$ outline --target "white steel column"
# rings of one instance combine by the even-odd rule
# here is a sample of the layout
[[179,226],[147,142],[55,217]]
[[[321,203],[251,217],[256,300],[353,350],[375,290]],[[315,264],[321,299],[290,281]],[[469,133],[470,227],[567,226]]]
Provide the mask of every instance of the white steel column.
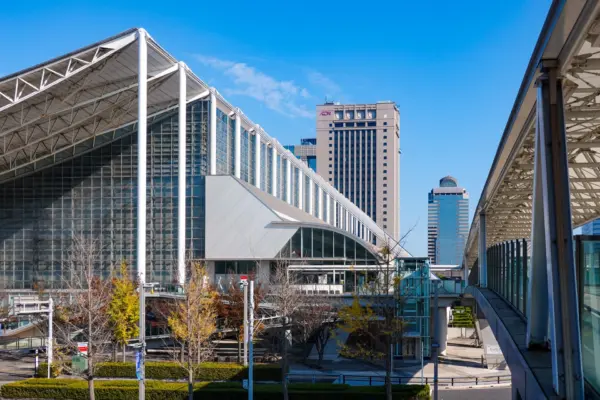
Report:
[[348,211],[349,210],[345,210],[345,230],[349,232],[351,231],[350,226],[350,215]]
[[[561,78],[555,61],[542,61],[541,75],[538,80],[537,115],[537,152],[536,157],[539,161],[537,174],[542,183],[546,263],[548,274],[548,291],[553,381],[554,388],[560,398],[575,399],[584,398],[584,391],[577,281],[572,232],[568,160],[567,155],[566,129],[564,119],[564,104]],[[537,285],[544,286],[538,280]]]
[[235,132],[234,141],[235,147],[234,168],[234,174],[239,180],[241,177],[241,112],[238,108],[235,113]]
[[137,269],[138,275],[142,289],[145,282],[146,268],[146,223],[147,167],[147,32],[140,28],[138,41],[139,49],[138,82],[138,135],[137,140],[138,152],[137,167],[138,171],[137,180],[138,191],[137,196]]
[[146,226],[147,164],[147,70],[147,32],[140,28],[138,36],[138,45],[139,47],[138,56],[138,130],[137,145],[138,149],[137,172],[137,217],[136,258],[139,286],[140,299],[139,306],[139,340],[141,345],[140,354],[140,364],[139,389],[138,391],[140,400],[145,398],[145,317],[146,313],[144,297],[146,268]]
[[324,207],[323,200],[323,190],[321,186],[317,186],[317,197],[319,201],[318,202],[317,217],[322,220],[326,220],[325,219],[323,212]]
[[304,198],[303,194],[304,188],[304,175],[301,170],[297,170],[299,171],[298,178],[298,208],[302,210],[303,210],[303,202]]
[[257,128],[255,131],[255,144],[256,142],[255,151],[255,160],[256,158],[255,166],[255,186],[260,189],[261,183],[261,141],[260,136]]
[[331,196],[328,194],[326,194],[325,210],[326,210],[325,218],[326,223],[331,224],[332,221],[331,216]]
[[179,62],[179,97],[178,130],[178,226],[177,254],[178,272],[178,282],[183,287],[185,280],[185,261],[186,231],[186,135],[187,131],[186,108],[187,104],[186,101],[187,97],[186,92],[186,70],[184,62]]
[[271,164],[272,172],[272,180],[271,182],[272,192],[271,194],[276,197],[277,197],[278,191],[278,186],[277,184],[278,180],[277,159],[277,152],[275,144],[276,143],[272,143],[272,149],[271,147],[272,155],[272,160]]
[[286,166],[285,186],[285,197],[286,201],[290,204],[292,204],[291,187],[291,170],[292,168],[290,160],[286,158],[285,160]]
[[479,281],[480,287],[485,288],[487,287],[487,266],[486,243],[486,217],[485,213],[479,213],[479,245],[478,249],[479,271]]
[[309,199],[308,208],[308,212],[310,215],[314,215],[314,182],[307,175],[306,179],[308,179],[309,185],[308,195]]
[[217,104],[215,90],[214,88],[210,88],[210,106],[209,129],[209,147],[210,151],[209,158],[209,175],[216,175],[217,170],[216,166],[217,164],[216,147],[217,143],[216,136],[217,112]]
[[334,227],[338,227],[338,202],[335,200],[333,200],[333,207],[332,220],[332,224]]

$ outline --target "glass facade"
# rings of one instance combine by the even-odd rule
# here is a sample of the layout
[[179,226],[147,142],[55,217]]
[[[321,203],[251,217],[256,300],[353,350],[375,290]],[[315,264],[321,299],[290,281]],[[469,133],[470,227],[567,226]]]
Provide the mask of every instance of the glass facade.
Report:
[[[65,274],[64,268],[73,236],[89,236],[98,240],[102,258],[97,262],[103,276],[108,276],[110,267],[118,266],[123,259],[131,265],[135,263],[135,241],[137,185],[137,132],[130,127],[117,132],[118,140],[54,166],[0,185],[0,233],[2,240],[0,251],[0,280],[3,287],[10,289],[31,289],[35,283],[49,289],[60,288]],[[177,111],[163,114],[148,124],[148,212],[147,279],[154,282],[171,283],[176,275],[177,211],[177,176],[178,118]],[[207,171],[207,158],[208,101],[198,101],[187,106],[187,189],[186,198],[187,218],[186,225],[188,242],[185,247],[196,258],[204,257],[204,177]]]
[[469,197],[465,189],[457,187],[456,179],[449,177],[445,177],[440,182],[440,187],[432,190],[428,197],[428,255],[432,264],[449,265],[461,265],[468,233],[469,223]]
[[241,138],[240,143],[241,141],[240,168],[240,177],[244,182],[249,182],[249,150],[250,152],[249,145],[249,136],[248,138],[249,132],[245,129],[241,129]]
[[404,330],[404,336],[396,346],[396,355],[411,358],[416,356],[420,349],[421,341],[423,345],[424,357],[430,357],[430,339],[431,335],[430,328],[431,323],[430,316],[431,283],[429,263],[426,258],[402,258],[396,260],[396,268],[398,275],[401,279],[397,291],[397,315],[403,322]]
[[320,259],[338,259],[341,264],[348,262],[354,265],[377,265],[377,260],[371,251],[355,240],[340,233],[324,229],[316,228],[300,228],[294,235],[287,244],[283,246],[278,256],[281,259],[293,259],[304,258],[309,259],[313,258]]
[[230,141],[228,132],[229,120],[228,116],[217,107],[217,116],[216,135],[217,141],[216,145],[217,165],[217,174],[229,174],[228,151],[228,146]]

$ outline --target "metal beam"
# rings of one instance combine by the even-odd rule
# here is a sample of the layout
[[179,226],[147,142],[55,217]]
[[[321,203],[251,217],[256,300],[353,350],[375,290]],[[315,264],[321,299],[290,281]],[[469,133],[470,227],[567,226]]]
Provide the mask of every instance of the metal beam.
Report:
[[[536,187],[536,196],[542,195],[542,207],[537,202],[535,214],[536,220],[541,215],[545,227],[534,224],[533,238],[544,235],[544,246],[547,275],[547,282],[552,359],[553,385],[555,390],[560,397],[571,399],[580,399],[584,397],[579,308],[577,297],[577,282],[571,221],[571,204],[569,190],[569,165],[567,161],[566,132],[564,119],[562,83],[558,76],[557,67],[542,64],[541,76],[538,81],[536,149]],[[541,239],[537,243],[532,240],[534,252],[541,252]],[[542,280],[531,279],[535,286],[543,286]]]
[[478,249],[479,269],[479,281],[480,287],[485,288],[487,287],[487,272],[486,233],[486,214],[480,212],[479,219],[479,245]]

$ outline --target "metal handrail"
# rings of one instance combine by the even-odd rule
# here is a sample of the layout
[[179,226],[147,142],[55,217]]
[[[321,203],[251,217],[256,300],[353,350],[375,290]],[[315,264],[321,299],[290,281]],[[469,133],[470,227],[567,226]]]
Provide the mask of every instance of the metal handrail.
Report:
[[[295,374],[291,373],[286,375],[288,382],[292,383],[297,382],[312,382],[310,383],[325,382],[347,384],[359,386],[379,386],[385,384],[385,376],[377,375],[317,374]],[[438,377],[438,385],[443,386],[460,386],[506,384],[511,382],[511,375],[497,375],[493,376],[471,377]],[[391,379],[392,384],[421,384],[421,378],[416,376],[412,377],[402,377],[392,376]],[[423,384],[433,384],[433,377],[423,377]]]

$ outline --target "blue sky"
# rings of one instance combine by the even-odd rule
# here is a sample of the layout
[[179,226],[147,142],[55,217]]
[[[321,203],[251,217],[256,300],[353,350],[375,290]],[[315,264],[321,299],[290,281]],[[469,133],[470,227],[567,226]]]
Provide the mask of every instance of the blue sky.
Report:
[[2,5],[0,76],[11,73],[130,28],[142,26],[164,47],[176,57],[186,62],[203,80],[216,87],[235,105],[282,143],[295,143],[302,137],[312,137],[315,131],[314,106],[328,98],[344,102],[396,101],[401,110],[401,228],[403,232],[416,225],[406,242],[407,249],[416,255],[426,255],[427,194],[442,176],[452,174],[471,194],[471,213],[478,199],[528,61],[552,0],[441,1],[320,2],[243,1],[145,2],[105,0],[101,2],[10,2]]

